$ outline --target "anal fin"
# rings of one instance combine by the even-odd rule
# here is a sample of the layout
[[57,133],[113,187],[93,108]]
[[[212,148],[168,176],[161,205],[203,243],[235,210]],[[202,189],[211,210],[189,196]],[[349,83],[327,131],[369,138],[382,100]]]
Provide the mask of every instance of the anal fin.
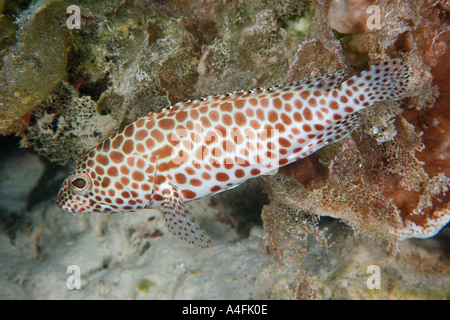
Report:
[[169,183],[167,186],[161,186],[163,191],[164,203],[163,207],[160,209],[163,211],[166,224],[169,230],[172,234],[189,243],[204,248],[211,246],[211,242],[205,231],[196,223],[194,218],[188,210],[182,200],[179,194]]
[[330,128],[328,128],[326,133],[323,139],[325,140],[330,140],[330,143],[338,142],[348,136],[354,129],[358,127],[359,116],[355,113],[346,116],[340,120],[336,121]]

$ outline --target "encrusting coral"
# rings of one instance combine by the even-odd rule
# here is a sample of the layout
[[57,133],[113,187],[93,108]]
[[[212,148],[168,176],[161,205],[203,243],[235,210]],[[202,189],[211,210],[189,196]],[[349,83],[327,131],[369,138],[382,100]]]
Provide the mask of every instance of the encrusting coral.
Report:
[[[197,98],[203,95],[276,84],[283,82],[289,59],[295,51],[294,37],[279,27],[291,17],[300,14],[304,6],[303,1],[279,2],[256,1],[237,1],[226,4],[221,1],[192,1],[188,3],[175,1],[163,4],[138,1],[132,4],[122,1],[98,1],[70,2],[81,7],[81,29],[67,30],[63,19],[68,18],[65,10],[70,3],[50,1],[29,8],[21,13],[20,33],[26,33],[26,28],[40,12],[56,12],[58,31],[61,35],[68,61],[63,76],[58,78],[54,86],[42,94],[46,100],[39,104],[37,100],[17,116],[16,122],[30,124],[26,126],[5,127],[4,134],[15,132],[23,136],[22,145],[33,147],[51,160],[63,163],[80,155],[120,127],[143,115],[183,100]],[[85,105],[87,101],[91,126],[89,135],[82,137],[74,132],[80,132],[76,119],[71,117],[70,105]],[[44,73],[55,74],[51,69],[42,67]],[[35,77],[28,76],[27,82],[36,82]],[[22,122],[20,118],[26,110],[27,119]],[[4,110],[9,112],[16,108],[8,105]],[[4,51],[4,60],[12,55]],[[14,47],[19,47],[23,44],[20,39]],[[46,130],[39,129],[44,121]],[[8,79],[4,69],[1,76]],[[52,30],[43,30],[44,35]],[[40,92],[39,86],[33,86]]]
[[[345,38],[346,50],[332,49],[334,39],[320,40],[318,50],[321,54],[321,61],[340,62],[335,58],[345,54],[351,62],[359,55],[367,56],[369,60],[381,57],[385,54],[394,55],[402,53],[404,59],[410,63],[414,70],[415,94],[402,105],[384,102],[361,114],[361,128],[356,130],[348,139],[327,148],[317,155],[297,162],[282,170],[285,176],[264,177],[264,185],[272,200],[288,206],[290,211],[306,212],[338,218],[348,223],[358,232],[394,244],[397,239],[424,238],[435,235],[450,220],[449,195],[448,140],[445,104],[447,82],[437,82],[441,94],[435,103],[437,89],[431,84],[432,75],[438,71],[442,80],[447,69],[447,54],[443,56],[446,39],[439,35],[446,30],[439,19],[440,10],[427,1],[396,3],[382,1],[377,3],[381,9],[381,28]],[[290,70],[291,74],[309,64],[312,55],[307,42],[300,46]],[[265,226],[276,225],[285,215],[278,205],[273,205],[265,210]],[[312,23],[322,23],[327,6],[319,7]],[[333,1],[328,12],[328,19],[340,20],[342,18],[333,16],[337,11],[332,7],[338,4]],[[280,245],[280,239],[272,238],[273,242],[269,241],[267,246],[275,248]],[[349,1],[359,12],[362,1]],[[438,61],[440,66],[430,70]],[[412,17],[415,25],[409,25]],[[410,14],[403,17],[399,12]],[[309,41],[318,42],[318,38]],[[330,65],[332,71],[336,65]]]
[[[64,42],[63,33],[59,27],[58,13],[62,10],[61,4],[53,6],[49,6],[33,14],[32,19],[21,18],[17,23],[20,27],[16,32],[16,44],[5,48],[4,52],[6,52],[0,65],[1,69],[0,76],[0,134],[8,134],[23,129],[22,119],[48,96],[52,93],[66,75],[67,71],[67,54]],[[3,16],[0,20],[5,27],[2,31],[3,35],[12,38],[10,32],[15,28],[11,27],[12,21]]]

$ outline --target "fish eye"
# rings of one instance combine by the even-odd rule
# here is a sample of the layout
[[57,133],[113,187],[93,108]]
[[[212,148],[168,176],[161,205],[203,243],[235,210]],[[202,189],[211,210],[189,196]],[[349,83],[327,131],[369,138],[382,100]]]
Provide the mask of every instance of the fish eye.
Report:
[[90,191],[92,185],[92,181],[90,177],[86,174],[75,174],[71,176],[70,177],[70,187],[71,191],[77,194],[85,194]]
[[85,179],[83,178],[76,178],[76,179],[72,181],[72,184],[75,188],[79,189],[83,189],[86,185],[87,183]]

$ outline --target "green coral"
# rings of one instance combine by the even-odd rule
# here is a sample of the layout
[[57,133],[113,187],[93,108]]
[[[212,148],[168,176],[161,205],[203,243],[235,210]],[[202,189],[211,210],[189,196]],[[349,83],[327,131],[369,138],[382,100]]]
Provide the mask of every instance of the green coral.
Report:
[[144,279],[140,281],[138,285],[138,290],[143,293],[148,293],[150,289],[154,286],[155,286],[155,283],[153,281],[146,279]]
[[31,111],[55,89],[66,75],[67,55],[63,33],[60,28],[60,18],[65,9],[62,4],[56,3],[46,7],[34,15],[30,23],[26,23],[17,33],[17,45],[9,48],[8,53],[3,59],[2,69],[0,75],[0,133],[8,132],[22,116]]

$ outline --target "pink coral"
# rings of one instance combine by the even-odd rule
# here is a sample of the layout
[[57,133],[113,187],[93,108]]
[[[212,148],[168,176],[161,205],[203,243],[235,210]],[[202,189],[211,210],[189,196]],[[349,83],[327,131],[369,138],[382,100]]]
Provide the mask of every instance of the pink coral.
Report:
[[357,34],[366,32],[368,30],[366,22],[370,15],[367,11],[374,1],[372,0],[333,0],[328,13],[328,20],[331,28],[343,34]]

